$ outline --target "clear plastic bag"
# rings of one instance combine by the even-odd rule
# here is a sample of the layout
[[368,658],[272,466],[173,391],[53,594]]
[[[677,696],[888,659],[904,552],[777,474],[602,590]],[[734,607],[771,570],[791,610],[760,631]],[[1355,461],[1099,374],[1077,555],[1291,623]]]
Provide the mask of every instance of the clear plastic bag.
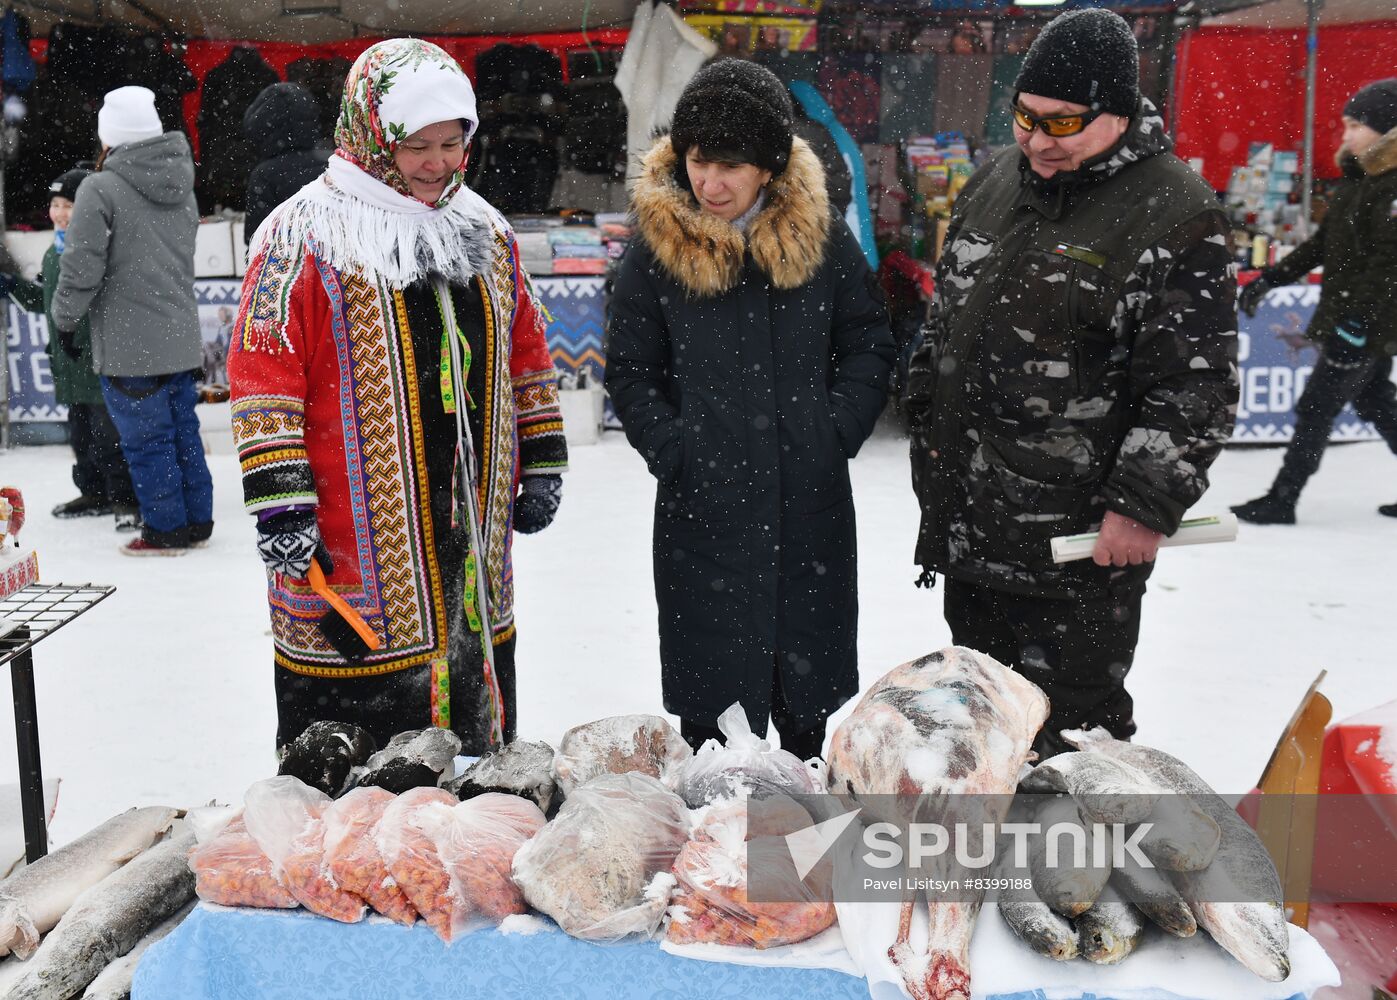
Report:
[[396,796],[384,789],[376,787],[357,788],[333,803],[324,816],[324,863],[333,881],[342,889],[362,897],[378,913],[406,926],[414,924],[419,916],[415,908],[389,872],[378,846],[376,831],[385,812],[396,800]]
[[196,893],[201,900],[225,906],[290,909],[299,906],[298,899],[274,876],[272,862],[248,831],[240,812],[218,832],[190,852],[188,863],[196,878]]
[[722,798],[744,792],[759,798],[774,795],[820,794],[826,791],[821,773],[785,750],[773,749],[768,741],[752,733],[746,714],[739,703],[733,703],[716,721],[726,740],[726,746],[709,739],[682,768],[676,789],[690,807],[697,808]]
[[386,809],[376,831],[377,846],[392,878],[424,920],[444,941],[451,942],[458,928],[454,924],[457,907],[448,873],[438,853],[437,836],[457,802],[456,797],[444,789],[419,787],[403,793]]
[[529,904],[553,918],[567,934],[593,941],[616,941],[633,934],[653,935],[664,915],[674,883],[669,870],[688,837],[688,813],[680,798],[647,773],[602,774],[569,795],[556,817],[516,853],[512,873]]
[[662,717],[650,715],[629,715],[606,718],[572,728],[563,736],[552,767],[560,790],[566,796],[601,774],[641,773],[661,780],[669,787],[673,787],[683,766],[692,756],[692,750],[677,731]]
[[512,879],[513,860],[520,847],[544,827],[547,819],[534,803],[510,794],[485,793],[458,804],[451,809],[449,819],[436,830],[436,841],[438,854],[450,878],[459,909],[453,916],[453,926],[458,930],[469,916],[480,916],[497,923],[507,916],[527,912],[527,907],[522,892]]
[[332,802],[329,796],[292,776],[279,776],[254,783],[246,792],[244,818],[248,829],[272,862],[276,876],[305,908],[314,913],[351,924],[362,919],[367,908],[363,898],[336,887],[324,866],[324,814]]
[[[760,949],[792,944],[815,936],[832,926],[836,918],[831,889],[832,867],[827,857],[803,881],[796,872],[783,835],[749,836],[745,800],[720,804],[700,818],[693,840],[686,844],[676,860],[673,871],[677,885],[669,911],[668,939],[675,944],[705,943]],[[762,896],[773,902],[757,902],[748,898],[748,879],[751,869],[763,872]],[[801,809],[785,817],[798,829],[811,821]]]

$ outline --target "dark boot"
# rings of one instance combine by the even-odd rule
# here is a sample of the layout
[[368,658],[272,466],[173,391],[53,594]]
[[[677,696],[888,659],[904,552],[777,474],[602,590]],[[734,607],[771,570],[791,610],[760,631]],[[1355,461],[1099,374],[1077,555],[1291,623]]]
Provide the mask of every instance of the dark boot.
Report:
[[1397,518],[1397,503],[1382,505],[1377,509],[1380,515]]
[[1295,501],[1272,491],[1259,498],[1244,504],[1231,507],[1232,512],[1241,520],[1256,524],[1283,524],[1290,525],[1296,523]]
[[103,516],[112,513],[112,506],[107,500],[94,496],[84,494],[72,500],[60,504],[54,507],[51,512],[55,518],[64,519],[71,519],[80,517]]

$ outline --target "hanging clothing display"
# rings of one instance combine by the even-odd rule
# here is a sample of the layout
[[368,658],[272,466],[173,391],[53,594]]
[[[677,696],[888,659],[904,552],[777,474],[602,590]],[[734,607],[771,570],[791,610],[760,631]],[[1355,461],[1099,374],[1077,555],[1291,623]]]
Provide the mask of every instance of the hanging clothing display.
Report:
[[936,108],[936,132],[956,131],[976,140],[984,139],[986,116],[989,110],[993,63],[993,56],[981,54],[955,54],[940,56],[937,61]]
[[881,107],[878,142],[895,143],[912,136],[929,134],[933,131],[937,94],[937,57],[933,55],[890,54],[883,57],[881,93]]
[[200,111],[197,119],[200,175],[200,208],[208,212],[217,206],[240,209],[244,207],[248,174],[260,158],[257,144],[243,133],[243,121],[248,108],[265,87],[280,81],[280,77],[253,47],[239,46],[233,50],[225,61],[209,72],[203,83]]
[[825,55],[821,65],[818,87],[821,94],[854,141],[859,144],[878,141],[879,129],[882,55],[878,53],[845,52]]
[[989,104],[985,124],[985,141],[992,146],[1007,146],[1015,141],[1009,108],[1015,92],[1014,83],[1026,57],[1025,53],[1012,54],[1002,54],[994,57]]
[[702,65],[718,53],[717,45],[691,28],[670,6],[642,0],[636,11],[615,81],[627,108],[627,180],[630,184],[641,173],[641,159],[657,136],[667,131],[680,95],[685,86]]

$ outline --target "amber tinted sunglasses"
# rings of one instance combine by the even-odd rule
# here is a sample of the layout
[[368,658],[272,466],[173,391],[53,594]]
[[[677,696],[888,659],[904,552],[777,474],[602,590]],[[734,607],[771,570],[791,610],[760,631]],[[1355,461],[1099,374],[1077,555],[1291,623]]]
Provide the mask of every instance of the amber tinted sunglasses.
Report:
[[1090,111],[1079,114],[1039,117],[1032,114],[1017,104],[1012,104],[1011,109],[1016,124],[1025,131],[1031,132],[1036,128],[1041,128],[1046,135],[1056,138],[1066,137],[1078,134],[1104,112],[1098,111]]

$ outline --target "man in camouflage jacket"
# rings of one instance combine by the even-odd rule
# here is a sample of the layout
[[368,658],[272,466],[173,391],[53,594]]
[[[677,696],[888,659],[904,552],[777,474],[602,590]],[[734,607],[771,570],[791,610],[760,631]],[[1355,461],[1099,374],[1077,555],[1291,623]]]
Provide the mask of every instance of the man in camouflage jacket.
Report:
[[[1053,712],[1037,746],[1043,756],[1062,750],[1061,729],[1100,724],[1122,739],[1134,733],[1132,701],[1123,687],[1138,636],[1140,604],[1157,546],[1207,488],[1207,469],[1231,434],[1237,401],[1235,276],[1227,221],[1208,185],[1173,155],[1158,112],[1138,91],[1138,57],[1134,38],[1118,15],[1094,8],[1061,15],[1039,36],[1016,83],[1016,147],[1002,152],[975,174],[958,199],[938,267],[930,323],[908,374],[913,482],[923,513],[916,554],[925,582],[946,575],[946,614],[955,642],[989,653],[1027,676],[1047,692]],[[1049,540],[1101,527],[1092,560],[1054,565]],[[1086,127],[1061,138],[1047,132],[1082,124]]]

